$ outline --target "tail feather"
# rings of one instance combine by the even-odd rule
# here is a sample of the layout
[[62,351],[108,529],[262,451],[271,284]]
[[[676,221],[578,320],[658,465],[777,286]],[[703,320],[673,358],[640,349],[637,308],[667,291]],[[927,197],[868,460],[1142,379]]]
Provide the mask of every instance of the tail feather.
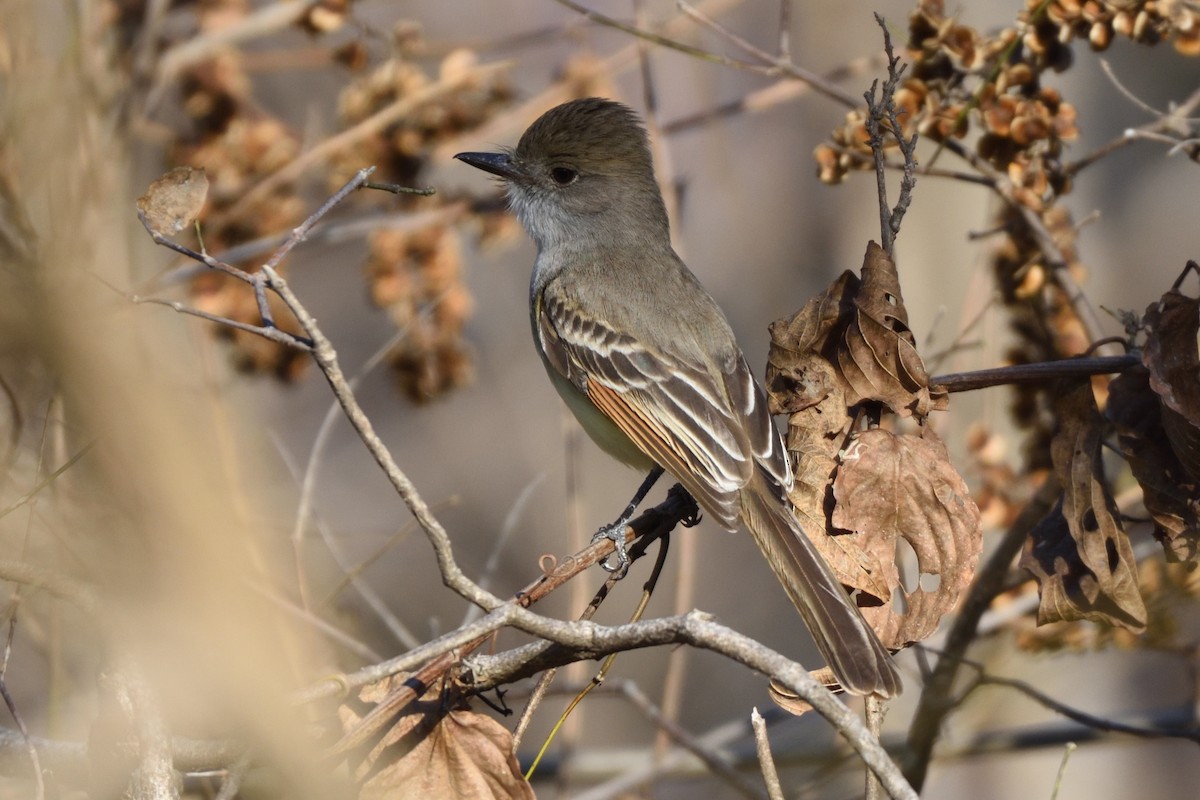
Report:
[[743,520],[769,564],[807,625],[818,646],[845,690],[853,694],[875,694],[886,697],[898,694],[901,688],[900,678],[891,656],[849,598],[841,584],[802,530],[790,508],[778,498],[761,475],[757,475],[741,491]]

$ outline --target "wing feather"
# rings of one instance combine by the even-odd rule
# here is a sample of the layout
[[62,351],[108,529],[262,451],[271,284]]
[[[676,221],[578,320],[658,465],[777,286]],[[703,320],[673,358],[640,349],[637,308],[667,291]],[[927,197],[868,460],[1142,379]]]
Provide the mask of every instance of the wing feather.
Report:
[[[757,387],[741,356],[732,360],[732,374],[724,374],[703,363],[692,363],[670,352],[650,351],[644,344],[608,328],[602,321],[585,317],[552,292],[544,292],[537,317],[537,331],[548,363],[579,389],[640,448],[681,481],[702,507],[728,528],[735,528],[740,510],[739,491],[753,475],[758,450],[770,453],[770,445],[756,441],[764,436],[748,433],[743,398],[729,392],[729,385]],[[770,433],[776,435],[769,416],[765,417]],[[765,402],[748,401],[765,409]]]

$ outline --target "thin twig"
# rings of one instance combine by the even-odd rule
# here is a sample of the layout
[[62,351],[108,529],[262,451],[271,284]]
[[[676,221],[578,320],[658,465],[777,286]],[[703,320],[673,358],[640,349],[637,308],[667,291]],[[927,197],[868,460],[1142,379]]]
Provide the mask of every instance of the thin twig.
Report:
[[227,327],[253,334],[283,345],[305,351],[311,351],[311,345],[302,339],[272,325],[268,326],[255,325],[201,310],[187,305],[181,302],[154,297],[146,297],[134,294],[126,294],[127,299],[134,304],[147,304],[160,305],[170,308],[176,312],[206,320]]
[[1142,364],[1139,354],[1131,353],[1121,356],[1081,357],[940,375],[930,378],[930,384],[945,388],[949,393],[962,392],[1002,385],[1048,382],[1066,377],[1079,377],[1118,373]]
[[751,711],[751,723],[754,734],[758,759],[770,800],[784,800],[784,796],[771,750],[766,723],[756,707]]
[[701,761],[712,774],[743,796],[755,800],[763,800],[770,797],[741,774],[725,755],[716,749],[706,745],[700,738],[692,734],[653,705],[649,699],[633,681],[626,680],[619,683],[621,694],[653,724],[681,748]]
[[[0,662],[0,692],[21,736],[34,773],[35,791],[36,800],[44,800],[46,793],[45,778],[39,752],[30,735],[27,727],[7,686],[7,675],[23,597],[23,585],[18,583],[14,588],[9,602],[8,613],[9,617],[2,658]],[[28,555],[32,524],[36,507],[37,492],[33,492],[28,503],[29,509],[25,523],[20,556],[23,561]],[[51,417],[48,412],[42,427],[35,474],[40,474],[44,468],[44,458]]]
[[1200,744],[1200,728],[1194,724],[1177,729],[1161,728],[1153,728],[1125,723],[1097,716],[1072,707],[1053,698],[1025,681],[988,674],[981,666],[968,660],[963,660],[965,665],[975,668],[978,672],[977,685],[1003,687],[1016,690],[1049,710],[1087,727],[1106,732],[1119,733],[1135,737],[1149,739],[1181,739]]
[[[865,699],[867,730],[878,739],[880,736],[883,722],[889,708],[888,700],[871,695]],[[865,800],[884,800],[881,793],[883,787],[876,776],[868,770],[865,779]]]
[[683,53],[698,59],[725,66],[755,71],[765,71],[761,66],[720,55],[667,37],[620,21],[580,5],[570,0],[554,0],[560,4],[576,12],[592,22],[619,30],[642,40]]
[[0,560],[0,580],[23,584],[44,590],[57,597],[71,603],[94,619],[101,618],[99,598],[92,588],[83,584],[52,568],[45,567],[26,562],[10,560]]
[[512,751],[516,753],[527,730],[534,717],[534,713],[548,694],[557,672],[557,668],[551,668],[540,674],[534,688],[523,709],[514,728],[512,736]]
[[782,57],[774,56],[734,33],[683,0],[676,0],[677,6],[686,14],[760,61],[770,74],[780,74],[804,82],[816,92],[849,108],[857,107],[857,99],[851,94],[819,74],[803,68]]
[[1143,140],[1157,141],[1173,145],[1167,155],[1172,155],[1180,149],[1194,144],[1195,139],[1188,136],[1194,133],[1196,120],[1191,116],[1200,106],[1200,88],[1177,106],[1173,106],[1169,112],[1162,112],[1144,103],[1118,81],[1105,60],[1101,60],[1101,65],[1118,90],[1145,112],[1156,117],[1153,121],[1141,126],[1124,130],[1120,135],[1085,155],[1061,167],[1064,175],[1073,176],[1092,164],[1134,141]]
[[792,0],[780,0],[779,29],[779,40],[778,44],[779,56],[780,60],[791,61],[791,38],[790,33],[792,9]]
[[82,447],[70,458],[27,492],[0,511],[0,520],[4,517],[28,503],[32,502],[40,492],[52,485],[55,481],[91,450],[93,444],[89,443]]
[[[603,684],[619,653],[612,653],[605,658],[599,670],[581,691],[577,693],[561,714],[525,773],[526,780],[530,780],[540,762],[556,735],[576,707],[597,687]],[[660,544],[654,566],[643,588],[642,595],[630,618],[631,623],[640,620],[644,614],[664,565],[669,546],[669,532],[657,538]],[[580,619],[592,619],[604,600],[615,587],[621,573],[612,572],[582,614]],[[645,537],[637,542],[637,551],[628,554],[631,561],[643,555],[648,542]]]
[[[519,529],[525,509],[536,491],[546,478],[546,472],[540,472],[531,479],[514,500],[502,521],[499,532],[493,539],[489,553],[478,578],[479,585],[485,589],[489,589],[503,557],[508,551],[508,544]],[[462,624],[467,624],[478,618],[482,613],[478,606],[470,605],[464,615]]]
[[[313,505],[319,468],[325,448],[331,437],[341,406],[331,401],[314,436],[300,484],[300,493],[290,538],[296,566],[299,591],[304,608],[309,608],[308,589],[302,558],[305,522],[313,517]],[[420,640],[407,629],[358,575],[347,570],[339,548],[325,531],[321,531],[326,544],[355,589],[402,644],[409,648],[417,646]],[[407,334],[406,328],[396,332],[368,358],[359,371],[350,381],[352,387],[357,387],[365,376],[375,369]]]
[[[317,242],[335,244],[347,241],[358,241],[365,235],[376,230],[408,232],[452,223],[467,213],[469,207],[466,201],[456,201],[443,206],[418,212],[404,211],[384,211],[357,214],[346,220],[315,225],[308,233],[306,241],[311,244]],[[232,246],[213,257],[228,264],[245,262],[272,251],[283,243],[290,233],[272,233]],[[205,265],[196,263],[189,258],[185,263],[165,270],[148,279],[137,288],[137,294],[144,294],[167,287],[188,284],[207,270]]]
[[247,753],[239,757],[237,761],[228,768],[220,789],[213,800],[236,800],[242,784],[252,765],[251,756]]
[[[991,188],[994,183],[992,178],[971,172],[920,164],[910,159],[900,163],[885,159],[883,168],[890,171],[910,172],[914,175],[942,178],[979,185]],[[874,166],[874,157],[869,157],[858,150],[849,148],[833,142],[825,143],[835,152],[859,164]]]
[[[895,91],[907,67],[894,53],[889,31],[882,16],[876,13],[875,18],[883,33],[888,74],[876,103],[876,93],[879,86],[877,79],[864,95],[867,105],[866,127],[875,165],[881,229],[881,248],[894,260],[894,241],[899,232],[902,220],[910,204],[915,181],[915,150],[917,134],[908,139],[904,138],[895,107]],[[886,175],[887,166],[885,133],[890,134],[897,142],[903,156],[904,164],[898,200],[894,207],[889,206],[887,198]],[[885,121],[890,130],[883,129]]]
[[1064,748],[1063,754],[1056,776],[1054,787],[1051,795],[1050,800],[1057,800],[1068,762],[1071,756],[1078,747],[1076,743],[1070,742]]
[[1016,212],[1032,237],[1053,279],[1066,296],[1067,301],[1083,326],[1086,337],[1090,340],[1100,339],[1102,327],[1095,310],[1079,285],[1071,275],[1061,249],[1054,237],[1039,214],[1016,197],[1011,179],[994,168],[972,148],[967,147],[952,139],[946,139],[941,143],[943,147],[966,161],[990,182],[989,186],[1012,210]]
[[[41,761],[38,750],[30,736],[28,729],[22,716],[19,712],[15,700],[9,690],[4,676],[0,674],[0,694],[12,718],[16,724],[25,746],[25,751],[30,761],[34,776],[36,800],[44,800],[46,793],[45,778]],[[10,626],[10,640],[12,629]]]
[[470,84],[486,80],[511,67],[510,62],[495,62],[467,70],[450,78],[437,81],[410,94],[403,95],[350,128],[327,138],[255,184],[232,206],[220,215],[220,219],[237,219],[256,204],[264,200],[279,187],[296,180],[310,168],[327,161],[336,154],[349,148],[431,103]]
[[250,589],[266,599],[282,611],[306,624],[346,650],[369,662],[376,662],[384,657],[368,645],[350,635],[333,624],[325,620],[308,608],[294,603],[290,599],[264,587],[248,583]]

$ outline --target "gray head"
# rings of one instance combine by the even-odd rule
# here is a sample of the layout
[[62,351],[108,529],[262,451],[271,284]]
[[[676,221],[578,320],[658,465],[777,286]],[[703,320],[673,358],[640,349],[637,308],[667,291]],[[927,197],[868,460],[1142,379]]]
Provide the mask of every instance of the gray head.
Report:
[[628,244],[631,237],[642,247],[652,243],[669,245],[666,213],[655,178],[646,133],[637,115],[622,103],[600,98],[587,98],[564,103],[545,113],[527,129],[514,150],[498,153],[459,153],[455,157],[471,165],[502,177],[507,183],[510,205],[541,250],[576,244]]

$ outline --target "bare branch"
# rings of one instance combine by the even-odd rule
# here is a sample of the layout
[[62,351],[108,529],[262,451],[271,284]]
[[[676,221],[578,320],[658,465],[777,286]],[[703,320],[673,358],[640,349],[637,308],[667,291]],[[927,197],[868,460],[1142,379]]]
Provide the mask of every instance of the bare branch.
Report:
[[751,723],[754,734],[758,758],[770,800],[784,800],[784,796],[772,754],[765,721],[755,706],[751,713]]
[[933,748],[945,718],[957,705],[952,693],[967,648],[974,642],[979,622],[995,597],[1005,589],[1006,576],[1031,529],[1050,511],[1061,491],[1056,481],[1051,478],[1046,480],[1034,498],[1029,502],[976,575],[963,601],[958,615],[946,636],[944,652],[926,681],[909,727],[904,773],[913,787],[919,792],[924,782]]
[[952,393],[969,391],[1002,385],[1049,382],[1060,378],[1097,375],[1117,373],[1141,365],[1141,359],[1136,353],[1121,356],[1083,357],[987,369],[933,376],[929,384],[940,386]]
[[554,0],[560,4],[578,13],[592,22],[619,30],[650,43],[671,49],[702,60],[735,68],[762,71],[760,66],[730,58],[672,39],[650,31],[643,30],[582,6],[570,0]]
[[728,41],[758,59],[771,69],[771,74],[781,74],[803,82],[815,91],[848,107],[854,107],[858,102],[850,93],[814,72],[805,69],[793,63],[782,56],[776,57],[749,42],[713,20],[683,0],[677,0],[677,6],[686,14],[720,35]]
[[[912,192],[915,185],[915,150],[917,134],[908,139],[904,138],[895,107],[895,91],[906,68],[894,54],[889,31],[882,17],[876,12],[875,18],[883,33],[888,75],[877,102],[878,81],[874,81],[869,91],[863,94],[867,104],[866,127],[875,164],[881,231],[880,247],[894,260],[894,241],[911,200]],[[885,148],[885,133],[891,135],[897,142],[904,159],[903,173],[898,200],[894,207],[890,207],[887,198],[886,176],[887,162]]]

